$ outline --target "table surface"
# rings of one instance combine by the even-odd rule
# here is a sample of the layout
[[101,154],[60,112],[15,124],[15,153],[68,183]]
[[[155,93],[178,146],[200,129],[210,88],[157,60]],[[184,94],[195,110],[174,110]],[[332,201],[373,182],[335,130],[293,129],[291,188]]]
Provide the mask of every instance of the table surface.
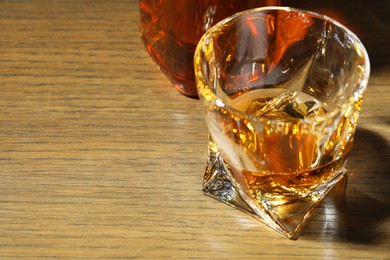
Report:
[[[186,98],[174,90],[145,51],[138,34],[138,1],[54,0],[50,1],[38,0],[24,1],[0,0],[0,258],[136,258],[183,258],[240,259],[254,258],[367,259],[390,259],[390,234],[389,115],[390,59],[389,1],[372,1],[365,6],[366,1],[299,1],[299,7],[322,12],[339,19],[356,33],[367,47],[372,62],[372,71],[356,134],[355,144],[348,163],[348,181],[327,198],[296,241],[288,240],[251,217],[204,195],[202,191],[202,181],[207,152],[207,130],[200,100]],[[296,1],[285,1],[293,7]]]

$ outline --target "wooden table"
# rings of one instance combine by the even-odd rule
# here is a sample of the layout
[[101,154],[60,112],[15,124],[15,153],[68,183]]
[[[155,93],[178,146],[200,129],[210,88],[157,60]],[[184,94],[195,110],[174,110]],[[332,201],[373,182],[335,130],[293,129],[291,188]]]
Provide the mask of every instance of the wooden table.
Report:
[[247,215],[205,196],[201,189],[206,158],[207,130],[203,117],[202,107],[198,100],[186,98],[174,90],[147,54],[138,36],[138,1],[53,0],[49,1],[40,0],[24,1],[0,0],[0,259],[19,258],[57,258],[61,259],[84,258],[165,258],[244,259],[253,258],[276,259],[390,259],[390,239],[389,110],[390,71],[389,60],[389,1],[372,1],[364,7],[365,1],[300,1],[299,6],[322,11],[338,17],[355,31],[366,45],[372,61],[372,73],[357,131],[355,145],[348,164],[349,174],[348,183],[323,203],[314,217],[307,225],[297,241],[288,240]]

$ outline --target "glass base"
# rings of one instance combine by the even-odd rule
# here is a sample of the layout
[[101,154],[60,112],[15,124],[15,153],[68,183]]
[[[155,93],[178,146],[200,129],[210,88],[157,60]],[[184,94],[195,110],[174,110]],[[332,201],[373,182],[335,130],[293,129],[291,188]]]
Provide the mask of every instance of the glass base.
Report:
[[209,150],[209,155],[208,162],[204,176],[203,190],[205,194],[224,203],[249,214],[283,235],[291,239],[297,239],[302,227],[314,212],[317,206],[329,191],[345,174],[345,168],[341,167],[334,178],[324,186],[303,197],[292,200],[288,198],[282,203],[275,206],[270,206],[266,200],[258,202],[252,199],[245,194],[238,183],[234,180],[227,164],[222,159],[215,145],[210,141]]

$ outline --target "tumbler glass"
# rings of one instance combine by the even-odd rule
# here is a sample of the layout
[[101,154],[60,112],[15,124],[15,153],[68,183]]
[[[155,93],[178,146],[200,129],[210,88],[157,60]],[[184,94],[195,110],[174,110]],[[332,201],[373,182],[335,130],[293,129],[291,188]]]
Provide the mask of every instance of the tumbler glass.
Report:
[[252,8],[279,4],[281,0],[139,0],[140,18],[140,31],[142,40],[147,50],[162,71],[170,80],[176,89],[183,94],[190,97],[198,97],[195,81],[193,63],[193,57],[196,46],[202,35],[213,25],[217,22],[237,12]]
[[320,14],[284,7],[265,7],[238,13],[222,21],[210,29],[201,39],[196,50],[194,61],[196,79],[200,98],[204,106],[210,138],[208,163],[204,177],[204,190],[206,194],[255,216],[272,228],[290,238],[296,238],[301,228],[325,195],[345,174],[345,164],[352,145],[363,93],[368,83],[370,67],[367,52],[357,37],[348,29],[336,21]]

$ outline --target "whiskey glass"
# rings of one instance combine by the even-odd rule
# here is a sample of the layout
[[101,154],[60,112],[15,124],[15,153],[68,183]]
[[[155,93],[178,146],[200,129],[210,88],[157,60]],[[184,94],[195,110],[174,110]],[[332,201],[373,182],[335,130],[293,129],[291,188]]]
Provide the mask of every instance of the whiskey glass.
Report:
[[193,62],[194,51],[199,40],[204,33],[213,25],[223,19],[237,12],[262,6],[279,5],[281,0],[179,0],[139,0],[140,20],[140,30],[141,38],[147,50],[153,59],[178,91],[187,96],[194,98],[198,97],[194,73]]
[[203,190],[208,195],[254,216],[270,227],[291,239],[296,239],[302,227],[315,210],[317,205],[327,193],[346,173],[345,165],[352,145],[363,94],[368,82],[370,68],[368,55],[360,40],[347,28],[331,18],[311,12],[285,7],[265,7],[238,13],[222,21],[210,29],[200,40],[195,53],[194,64],[199,96],[205,108],[205,116],[210,138],[208,162],[204,176]]

